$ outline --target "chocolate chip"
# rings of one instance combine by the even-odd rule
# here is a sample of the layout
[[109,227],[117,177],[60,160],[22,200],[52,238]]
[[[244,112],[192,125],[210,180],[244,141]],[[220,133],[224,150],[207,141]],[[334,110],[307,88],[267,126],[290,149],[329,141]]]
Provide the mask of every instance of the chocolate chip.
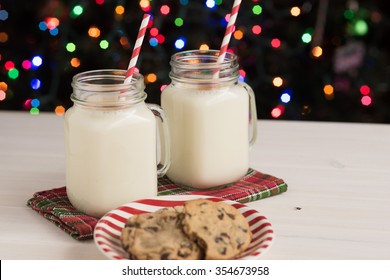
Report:
[[193,243],[186,241],[188,242],[182,242],[180,245],[181,247],[191,249],[193,248]]
[[240,249],[244,244],[244,242],[239,238],[236,239],[237,245],[237,249]]
[[179,257],[186,258],[190,255],[188,252],[183,252],[179,251],[177,254]]
[[230,213],[226,213],[228,216],[229,217],[233,220],[235,220],[235,215],[234,215]]
[[223,238],[219,236],[218,236],[214,238],[214,240],[217,244],[218,243],[223,241]]
[[228,248],[224,247],[219,249],[219,253],[223,255],[226,255],[227,249]]
[[245,233],[246,233],[249,231],[245,228],[241,228],[243,227],[239,226],[239,229]]
[[220,213],[217,217],[221,220],[223,220],[224,217],[224,213]]
[[158,232],[159,230],[159,228],[155,226],[150,226],[143,228],[147,231],[152,232]]
[[167,253],[163,253],[160,257],[161,260],[168,260],[168,259],[170,255],[170,254],[168,251]]

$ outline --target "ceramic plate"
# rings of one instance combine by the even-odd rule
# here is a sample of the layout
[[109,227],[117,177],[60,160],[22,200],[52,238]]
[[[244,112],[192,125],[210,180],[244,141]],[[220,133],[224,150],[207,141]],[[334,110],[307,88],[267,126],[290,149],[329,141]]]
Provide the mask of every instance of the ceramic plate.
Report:
[[232,201],[214,197],[199,195],[173,195],[171,196],[161,196],[138,200],[121,206],[109,212],[100,219],[97,224],[94,231],[94,239],[95,243],[101,252],[109,259],[119,259],[121,260],[129,258],[128,254],[122,247],[120,241],[121,231],[125,223],[130,216],[143,213],[153,212],[165,207],[170,207],[182,205],[186,201],[201,198],[205,198],[214,201],[220,201],[222,200],[238,209],[248,220],[252,234],[252,240],[247,250],[238,256],[237,259],[256,259],[266,251],[272,243],[274,238],[274,232],[271,224],[266,217],[260,214],[257,210],[253,209],[246,205]]

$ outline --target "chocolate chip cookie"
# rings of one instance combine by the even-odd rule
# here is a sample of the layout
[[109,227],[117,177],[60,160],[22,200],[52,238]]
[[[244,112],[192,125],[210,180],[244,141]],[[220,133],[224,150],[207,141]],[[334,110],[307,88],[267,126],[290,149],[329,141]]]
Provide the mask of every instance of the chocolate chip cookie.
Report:
[[181,214],[183,230],[189,237],[192,240],[199,244],[205,252],[205,259],[229,259],[233,258],[246,249],[250,243],[252,235],[246,218],[234,207],[224,202],[214,202],[204,199],[198,199],[184,202],[184,213]]
[[124,227],[120,238],[123,248],[130,254],[130,258],[134,259],[145,260],[173,259],[178,260],[203,259],[203,252],[199,246],[193,241],[188,238],[183,232],[180,222],[180,213],[176,210],[172,208],[166,208],[153,213],[146,213],[133,216],[129,218]]

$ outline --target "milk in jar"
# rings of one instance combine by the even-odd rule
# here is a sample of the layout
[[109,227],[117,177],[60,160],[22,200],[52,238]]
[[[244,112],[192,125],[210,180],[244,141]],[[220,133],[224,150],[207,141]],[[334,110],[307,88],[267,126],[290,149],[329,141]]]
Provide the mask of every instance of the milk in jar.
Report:
[[[132,84],[128,85],[123,84],[125,72],[118,70],[102,70],[82,73],[74,77],[72,98],[74,105],[65,113],[66,176],[67,194],[72,204],[78,209],[92,216],[100,217],[109,211],[121,205],[138,199],[157,195],[157,139],[156,130],[157,124],[155,116],[148,106],[144,102],[146,95],[143,90],[143,77],[139,74],[134,74]],[[165,172],[167,165],[159,171],[161,176]],[[156,111],[156,106],[152,109]]]
[[249,166],[249,148],[256,138],[256,112],[253,93],[248,85],[238,81],[238,66],[235,54],[228,54],[225,62],[220,65],[216,62],[217,58],[217,51],[200,51],[185,51],[172,56],[171,65],[172,69],[170,75],[172,82],[162,91],[161,104],[167,115],[170,129],[171,148],[171,164],[166,175],[174,182],[185,187],[204,189],[223,186],[238,181],[247,173]]

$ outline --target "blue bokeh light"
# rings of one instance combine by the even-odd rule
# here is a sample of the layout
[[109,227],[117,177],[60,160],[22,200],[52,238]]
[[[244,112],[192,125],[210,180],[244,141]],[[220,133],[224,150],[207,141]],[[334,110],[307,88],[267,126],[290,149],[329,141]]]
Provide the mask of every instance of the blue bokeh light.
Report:
[[183,49],[185,47],[186,43],[186,38],[182,37],[178,38],[175,42],[175,48],[181,50],[179,49]]

